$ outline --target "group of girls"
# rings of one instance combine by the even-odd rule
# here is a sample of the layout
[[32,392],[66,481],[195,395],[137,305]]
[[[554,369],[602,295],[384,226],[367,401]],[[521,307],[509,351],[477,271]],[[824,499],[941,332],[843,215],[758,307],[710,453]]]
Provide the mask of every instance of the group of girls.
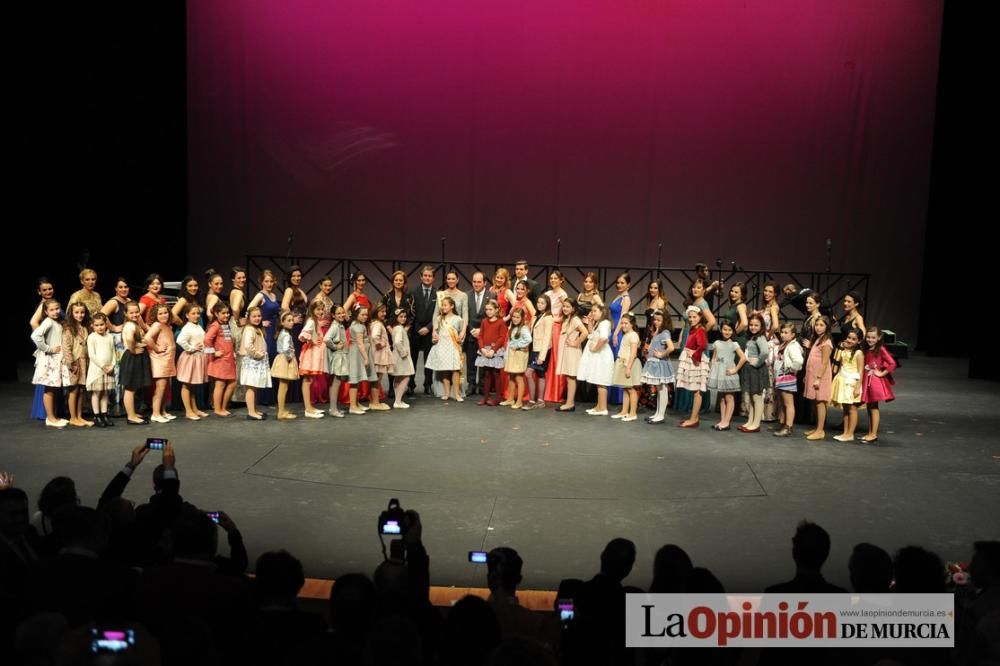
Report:
[[[487,293],[484,319],[475,334],[468,328],[468,299],[457,287],[458,273],[448,272],[447,289],[438,292],[426,367],[439,374],[442,400],[465,401],[461,389],[466,335],[474,335],[482,395],[479,405],[529,410],[560,402],[559,412],[575,412],[578,381],[596,386],[596,403],[588,415],[609,416],[609,390],[621,390],[621,409],[611,416],[624,422],[636,421],[639,403],[656,407],[646,422],[663,423],[673,383],[675,408],[691,413],[677,424],[685,429],[699,426],[705,392],[716,390],[721,418],[712,428],[729,431],[740,393],[747,421],[737,429],[752,434],[767,420],[769,399],[777,404],[776,436],[791,435],[798,393],[816,404],[816,427],[806,433],[808,440],[824,439],[827,404],[844,409],[843,442],[853,439],[861,403],[869,412],[868,442],[878,440],[879,403],[891,399],[894,361],[882,345],[878,328],[865,330],[856,294],[846,296],[840,325],[847,335],[834,351],[831,321],[821,315],[817,296],[806,298],[808,314],[800,341],[793,323],[779,324],[775,284],[764,285],[762,309],[748,312],[743,284],[732,285],[722,321],[717,321],[706,299],[710,288],[699,278],[689,288],[676,375],[669,356],[675,351],[670,316],[660,283],[653,280],[646,297],[646,331],[638,329],[628,293],[631,280],[626,272],[616,278],[617,295],[607,306],[598,294],[596,274],[588,273],[575,300],[567,297],[559,270],[549,274],[550,289],[532,300],[526,279],[511,285],[509,272],[501,267]],[[273,272],[264,271],[260,291],[247,303],[245,269],[233,268],[231,293],[224,298],[222,276],[209,271],[207,296],[201,298],[197,279],[187,277],[174,308],[167,307],[159,275],[150,275],[140,301],[128,300],[128,283],[119,279],[115,297],[103,306],[95,291],[96,273],[85,271],[65,317],[48,284],[32,325],[37,358],[34,382],[44,388],[45,423],[51,427],[108,425],[109,392],[121,388],[129,425],[148,423],[136,408],[137,392],[146,392],[153,422],[166,423],[177,417],[165,410],[171,379],[178,381],[185,418],[196,421],[210,415],[199,406],[200,386],[212,383],[212,413],[227,418],[234,394],[247,403],[247,420],[265,420],[259,401],[277,381],[277,419],[297,418],[288,408],[291,390],[300,383],[306,418],[343,417],[337,402],[347,402],[349,414],[409,408],[404,398],[414,367],[408,330],[413,316],[413,297],[405,288],[405,273],[394,273],[391,288],[375,306],[365,293],[365,277],[359,274],[343,307],[331,300],[332,280],[324,278],[311,302],[301,288],[302,270],[292,267],[283,297],[277,297]],[[68,395],[69,421],[56,416],[54,389],[63,387]],[[84,390],[91,392],[94,422],[83,419]],[[386,378],[390,380],[394,401],[384,403]],[[709,344],[707,331],[718,326],[720,338]],[[327,413],[315,405],[329,402]]]
[[809,441],[826,439],[827,406],[839,407],[844,411],[843,432],[833,438],[842,442],[854,441],[860,404],[865,406],[869,416],[869,430],[860,441],[877,442],[880,422],[879,402],[894,400],[892,373],[897,364],[882,344],[882,333],[875,325],[865,329],[858,307],[861,299],[853,292],[844,297],[844,315],[839,322],[844,337],[835,350],[832,321],[821,313],[822,305],[817,295],[811,293],[806,300],[807,315],[801,335],[792,322],[779,323],[774,283],[764,285],[764,309],[747,313],[743,284],[732,286],[727,317],[719,325],[720,339],[710,344],[705,331],[715,323],[704,297],[704,284],[697,280],[691,288],[678,371],[677,387],[694,393],[690,416],[677,424],[685,429],[700,425],[701,394],[708,390],[718,391],[721,420],[712,428],[729,431],[735,410],[735,394],[743,393],[748,420],[737,429],[745,433],[759,433],[767,412],[764,399],[771,393],[776,404],[776,424],[771,430],[775,437],[791,436],[796,413],[796,398],[799,394],[815,406],[816,425],[804,434]]

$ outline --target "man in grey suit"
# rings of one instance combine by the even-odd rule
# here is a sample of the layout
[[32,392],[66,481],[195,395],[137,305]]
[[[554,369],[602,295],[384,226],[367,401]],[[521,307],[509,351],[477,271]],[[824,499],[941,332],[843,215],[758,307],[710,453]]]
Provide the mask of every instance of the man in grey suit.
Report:
[[477,356],[481,321],[485,316],[485,305],[489,297],[486,291],[485,275],[481,272],[474,272],[471,279],[473,289],[467,293],[469,313],[468,322],[468,330],[470,334],[466,336],[463,344],[466,357],[467,369],[466,375],[468,384],[467,395],[481,393],[480,383],[477,377],[477,370],[475,363]]

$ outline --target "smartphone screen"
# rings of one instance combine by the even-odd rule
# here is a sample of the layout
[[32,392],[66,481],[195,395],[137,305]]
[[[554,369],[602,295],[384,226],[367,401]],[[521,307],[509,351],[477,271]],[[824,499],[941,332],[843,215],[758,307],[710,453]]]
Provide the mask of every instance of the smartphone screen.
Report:
[[111,653],[124,652],[134,645],[135,641],[134,630],[130,629],[99,629],[95,628],[91,630],[92,638],[91,649],[93,653]]
[[146,448],[153,450],[163,450],[167,441],[166,439],[158,438],[147,438],[146,443]]
[[394,520],[387,520],[382,526],[382,534],[393,535],[401,535],[401,528],[398,521]]
[[207,517],[209,517],[214,523],[219,524],[220,520],[220,512],[205,512]]
[[574,604],[572,599],[559,599],[557,602],[557,608],[560,617],[560,621],[565,623],[573,620],[575,611],[574,610]]
[[473,563],[482,564],[487,563],[487,553],[484,551],[469,551],[468,556],[468,561]]

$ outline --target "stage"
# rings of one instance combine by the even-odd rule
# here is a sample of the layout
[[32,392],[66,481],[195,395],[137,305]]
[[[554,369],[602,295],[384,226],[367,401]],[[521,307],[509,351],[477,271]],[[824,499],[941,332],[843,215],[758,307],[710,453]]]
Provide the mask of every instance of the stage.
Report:
[[[833,409],[826,442],[806,442],[801,427],[793,438],[712,431],[706,418],[699,430],[678,430],[672,411],[666,424],[624,423],[583,413],[561,414],[552,409],[523,412],[413,396],[411,408],[342,419],[248,422],[238,417],[128,428],[120,418],[113,429],[56,429],[28,419],[33,387],[26,383],[1,385],[0,419],[4,430],[0,469],[14,473],[34,505],[41,487],[56,474],[72,476],[84,503],[92,506],[134,446],[150,436],[167,437],[174,443],[184,498],[205,510],[226,510],[242,529],[252,561],[265,550],[285,548],[304,561],[307,577],[328,578],[359,570],[370,574],[382,558],[375,523],[390,496],[421,514],[434,585],[483,586],[484,569],[467,561],[467,551],[509,545],[524,557],[524,589],[554,589],[562,577],[588,578],[598,571],[600,549],[611,537],[624,536],[636,542],[639,557],[627,584],[649,585],[655,549],[668,542],[683,546],[696,565],[711,569],[730,592],[751,591],[792,577],[791,536],[802,518],[818,522],[830,532],[834,546],[824,574],[834,583],[847,586],[847,560],[854,544],[868,540],[891,552],[914,543],[935,551],[945,560],[968,559],[974,540],[998,538],[996,519],[982,516],[1000,501],[1000,383],[966,380],[967,360],[915,356],[896,374],[898,400],[882,407],[883,425],[878,446],[836,443],[840,413]],[[140,503],[152,492],[150,477],[159,457],[154,451],[139,468],[125,495]],[[858,431],[864,434],[868,419],[862,413]]]

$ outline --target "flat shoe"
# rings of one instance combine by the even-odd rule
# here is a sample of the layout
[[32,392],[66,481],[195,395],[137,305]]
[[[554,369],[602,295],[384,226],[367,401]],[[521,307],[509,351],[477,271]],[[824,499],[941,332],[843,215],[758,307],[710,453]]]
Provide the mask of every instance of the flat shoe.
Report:
[[834,440],[841,442],[848,442],[853,441],[853,437],[849,436],[846,436],[842,434],[843,435],[838,435],[833,437]]
[[197,416],[186,416],[185,418],[188,420],[197,421],[201,420],[201,417]]
[[731,426],[721,426],[718,424],[716,424],[712,426],[712,428],[717,431],[727,431],[731,429]]
[[249,414],[245,416],[245,419],[249,421],[261,421],[263,420],[263,416],[257,416],[249,415]]
[[806,439],[810,441],[818,441],[825,440],[825,432],[815,432],[807,436]]
[[557,411],[565,413],[574,412],[576,408],[575,405],[569,408],[564,408],[563,406],[559,407]]
[[692,423],[686,423],[682,420],[678,425],[679,428],[698,428],[700,424],[700,421],[696,421]]

